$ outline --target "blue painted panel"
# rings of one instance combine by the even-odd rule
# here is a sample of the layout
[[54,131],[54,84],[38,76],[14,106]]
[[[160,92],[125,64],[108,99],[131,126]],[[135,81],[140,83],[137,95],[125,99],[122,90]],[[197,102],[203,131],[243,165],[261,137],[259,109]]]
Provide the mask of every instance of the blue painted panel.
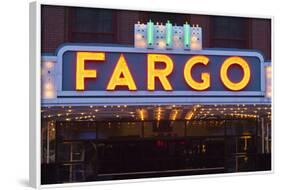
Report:
[[[97,79],[85,79],[85,83],[86,91],[105,91],[109,80],[119,57],[122,54],[118,52],[105,52],[106,60],[103,62],[87,62],[86,69],[97,69]],[[200,65],[195,66],[192,71],[192,75],[195,80],[200,81],[200,76],[202,72],[210,72],[211,76],[211,87],[206,91],[228,91],[221,82],[219,74],[220,68],[224,60],[230,56],[224,55],[206,55],[210,59],[208,66]],[[138,91],[146,91],[147,87],[147,53],[123,53],[136,84]],[[187,85],[184,79],[183,71],[186,61],[195,55],[185,54],[170,54],[164,53],[170,57],[171,57],[174,63],[174,69],[171,75],[168,77],[174,91],[195,91]],[[76,51],[67,51],[63,53],[62,62],[62,91],[75,91]],[[261,62],[259,57],[251,56],[241,56],[249,63],[251,70],[251,78],[249,84],[241,91],[261,91]],[[233,81],[239,81],[242,77],[243,73],[239,66],[232,66],[228,74]],[[156,91],[164,91],[159,81],[156,78]],[[125,91],[128,89],[120,87],[116,90]]]

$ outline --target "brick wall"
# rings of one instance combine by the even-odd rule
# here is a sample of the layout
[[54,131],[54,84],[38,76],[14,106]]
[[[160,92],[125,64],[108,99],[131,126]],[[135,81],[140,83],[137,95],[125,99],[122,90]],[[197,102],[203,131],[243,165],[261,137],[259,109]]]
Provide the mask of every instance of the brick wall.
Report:
[[[65,42],[71,41],[68,36],[70,28],[69,25],[69,17],[68,12],[69,8],[65,7],[53,6],[47,6],[42,9],[42,53],[54,53],[57,48],[61,44]],[[249,47],[245,47],[247,48],[256,49],[262,52],[266,60],[271,60],[271,24],[270,20],[260,19],[252,19],[249,23],[250,32],[249,35],[250,40]],[[134,28],[134,24],[143,17],[142,13],[138,12],[128,11],[124,11],[116,13],[116,43],[125,44],[133,44],[134,40],[133,32]],[[210,32],[211,28],[210,17],[206,15],[190,15],[190,24],[199,24],[203,29],[203,48],[211,47]]]
[[65,42],[65,32],[66,34],[65,27],[65,9],[67,8],[56,6],[49,6],[42,9],[42,29],[41,36],[42,44],[41,51],[44,53],[54,53],[57,48],[61,43]]
[[252,22],[252,45],[251,43],[252,47],[250,48],[256,49],[262,52],[266,60],[271,60],[271,24],[268,20],[262,19],[253,19]]
[[140,16],[139,12],[125,11],[124,12],[118,13],[116,18],[117,22],[116,26],[117,28],[117,42],[123,44],[121,43],[129,44],[133,44],[134,42],[134,24],[135,24],[140,20]]

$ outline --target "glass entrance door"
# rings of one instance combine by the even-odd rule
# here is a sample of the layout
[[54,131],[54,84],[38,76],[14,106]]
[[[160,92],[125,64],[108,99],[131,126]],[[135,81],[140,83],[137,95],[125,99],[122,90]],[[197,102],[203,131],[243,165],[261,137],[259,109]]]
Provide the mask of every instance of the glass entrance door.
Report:
[[226,164],[227,172],[236,172],[251,171],[256,170],[257,166],[256,166],[258,150],[257,152],[257,136],[258,124],[257,120],[231,120],[226,122],[225,131],[226,155]]
[[62,182],[71,181],[87,181],[113,179],[122,179],[150,177],[203,174],[250,171],[256,170],[257,166],[257,131],[258,123],[255,119],[247,120],[238,120],[200,119],[202,120],[178,121],[168,121],[161,123],[166,125],[161,128],[157,128],[155,121],[135,122],[130,121],[92,122],[87,121],[75,122],[57,122],[56,157],[56,164],[59,165],[57,173]]

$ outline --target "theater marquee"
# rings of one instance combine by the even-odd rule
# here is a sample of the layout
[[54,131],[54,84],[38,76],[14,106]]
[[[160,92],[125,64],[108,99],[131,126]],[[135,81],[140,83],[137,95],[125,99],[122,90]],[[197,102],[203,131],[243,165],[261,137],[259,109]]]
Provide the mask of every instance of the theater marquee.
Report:
[[106,96],[121,97],[151,97],[155,96],[170,97],[200,97],[204,96],[217,97],[246,97],[260,97],[264,96],[264,72],[263,57],[259,53],[251,51],[204,50],[196,51],[179,51],[155,50],[121,47],[102,47],[83,45],[79,46],[75,45],[66,45],[59,49],[58,54],[58,63],[56,68],[58,72],[57,81],[58,97],[102,97]]

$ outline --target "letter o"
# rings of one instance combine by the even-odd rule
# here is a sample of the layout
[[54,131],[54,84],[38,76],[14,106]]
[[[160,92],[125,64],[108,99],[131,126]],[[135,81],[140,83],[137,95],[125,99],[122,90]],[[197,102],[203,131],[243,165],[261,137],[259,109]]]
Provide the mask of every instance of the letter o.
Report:
[[[236,91],[237,91],[241,90],[246,87],[250,80],[251,74],[250,68],[248,63],[243,58],[239,57],[229,57],[231,58],[227,58],[223,63],[220,70],[220,76],[221,80],[225,87],[231,90]],[[232,82],[229,78],[227,74],[229,67],[236,64],[239,65],[242,69],[244,73],[243,78],[238,82]]]

